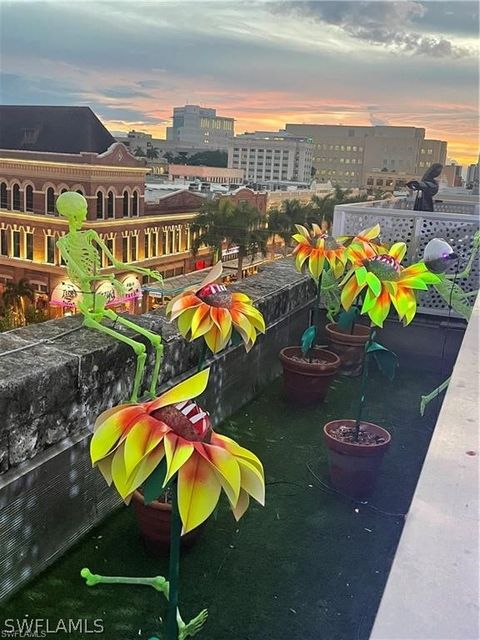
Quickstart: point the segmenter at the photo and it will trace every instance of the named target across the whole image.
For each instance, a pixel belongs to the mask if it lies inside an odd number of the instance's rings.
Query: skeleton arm
[[[90,229],[88,238],[95,242],[100,249],[110,260],[115,268],[120,269],[124,269],[135,272],[139,274],[147,276],[157,281],[163,282],[163,276],[157,271],[139,267],[117,260],[96,231]]]

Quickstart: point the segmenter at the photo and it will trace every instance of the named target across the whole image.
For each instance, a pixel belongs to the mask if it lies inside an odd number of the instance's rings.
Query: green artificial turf
[[[267,501],[265,509],[255,503],[239,523],[235,522],[223,497],[216,518],[211,519],[202,539],[181,557],[180,609],[185,620],[207,607],[210,617],[198,640],[362,640],[368,638],[404,522],[399,514],[407,512],[431,435],[435,410],[422,419],[418,412],[419,396],[438,384],[435,376],[401,369],[393,384],[374,374],[370,382],[370,396],[364,418],[386,427],[392,434],[392,445],[385,459],[379,486],[368,505],[358,504],[327,489],[321,482],[328,484],[326,454],[322,439],[322,427],[329,419],[353,417],[359,380],[341,378],[334,382],[326,404],[308,410],[287,406],[281,398],[281,381],[277,381],[218,428],[258,454],[266,467]],[[66,555],[3,605],[1,618],[47,618],[52,621],[70,618],[103,619],[104,634],[57,634],[55,638],[118,640],[147,639],[156,634],[163,638],[158,618],[166,613],[165,599],[151,588],[108,585],[87,588],[79,573],[83,566],[103,575],[167,575],[168,559],[148,557],[139,538],[131,509],[123,508],[90,533]]]

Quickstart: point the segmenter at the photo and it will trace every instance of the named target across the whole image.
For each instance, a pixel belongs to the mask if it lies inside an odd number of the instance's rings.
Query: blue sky
[[[472,162],[477,157],[478,31],[478,2],[401,0],[396,1],[233,2],[161,2],[90,0],[12,1],[1,0],[1,94],[3,104],[89,104],[112,130],[142,129],[162,137],[173,107],[187,102],[216,107],[220,114],[236,117],[236,132],[283,127],[286,122],[304,122],[350,124],[400,124],[426,127],[428,136],[449,141],[449,155],[462,162]]]

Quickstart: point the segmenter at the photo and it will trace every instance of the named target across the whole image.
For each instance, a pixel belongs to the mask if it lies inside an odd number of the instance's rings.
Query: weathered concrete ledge
[[[479,604],[480,600],[479,495],[480,459],[478,421],[479,416],[480,334],[480,300],[478,300],[467,330],[418,483],[371,636],[372,640],[474,640],[480,637]]]
[[[3,473],[0,477],[0,589],[0,600],[49,564],[119,504],[119,499],[89,463],[88,445],[92,424],[99,412],[129,397],[135,365],[132,349],[101,334],[81,328],[81,318],[67,318],[0,334],[0,447]],[[282,260],[265,267],[261,273],[241,283],[241,289],[253,299],[264,315],[267,325],[267,334],[260,337],[254,349],[247,355],[242,345],[229,348],[211,360],[211,379],[204,401],[216,423],[232,413],[255,395],[259,387],[279,374],[278,350],[292,341],[297,342],[306,325],[309,306],[315,294],[310,280],[296,273],[290,260]],[[165,346],[160,384],[169,383],[187,375],[197,363],[200,345],[187,343],[165,319],[164,314],[155,312],[135,317],[135,321],[161,335]],[[147,381],[153,364],[153,354],[150,354],[146,375]]]

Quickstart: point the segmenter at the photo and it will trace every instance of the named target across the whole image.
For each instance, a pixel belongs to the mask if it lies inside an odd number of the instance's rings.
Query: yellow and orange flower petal
[[[295,259],[295,268],[302,273],[305,263],[308,265],[308,270],[313,280],[318,281],[327,261],[336,279],[341,276],[345,268],[346,257],[345,256],[345,247],[334,238],[326,233],[317,224],[312,224],[312,228],[310,231],[302,225],[295,225],[298,232],[291,237],[298,243],[293,252]]]
[[[257,338],[257,332],[265,333],[265,323],[262,315],[259,310],[254,307],[249,297],[241,292],[230,292],[223,284],[214,284],[222,275],[222,263],[218,262],[210,271],[199,286],[195,290],[189,289],[176,296],[167,306],[166,313],[170,321],[177,320],[178,327],[182,336],[189,340],[194,340],[202,336],[208,347],[213,353],[217,353],[226,347],[234,329],[241,335],[247,350],[251,349]]]
[[[388,315],[392,302],[399,318],[405,324],[409,324],[414,318],[416,311],[416,302],[414,290],[427,290],[429,285],[440,281],[439,277],[428,271],[424,263],[417,263],[405,268],[399,264],[406,254],[406,245],[402,242],[394,243],[387,252],[380,253],[379,249],[365,243],[353,242],[346,251],[352,267],[341,283],[342,288],[341,301],[343,306],[347,311],[358,296],[363,292],[364,296],[362,304],[361,313],[369,316],[373,324],[382,327],[384,321]]]
[[[231,439],[212,432],[209,415],[192,400],[205,391],[210,373],[207,368],[168,390],[153,401],[134,405],[123,405],[106,411],[98,418],[91,444],[91,461],[97,465],[108,483],[112,482],[123,499],[128,503],[134,491],[140,487],[165,458],[166,474],[164,486],[176,475],[179,510],[184,532],[188,532],[203,522],[211,514],[217,503],[222,489],[226,494],[235,517],[240,518],[247,508],[250,496],[263,505],[265,498],[265,483],[262,463],[254,454]]]

